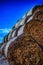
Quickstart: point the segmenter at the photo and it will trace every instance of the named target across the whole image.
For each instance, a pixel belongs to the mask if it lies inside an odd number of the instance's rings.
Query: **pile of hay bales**
[[[1,48],[2,55],[3,54],[4,54],[8,61],[10,65],[43,65],[43,5],[40,5],[33,7],[30,11],[25,14],[17,23],[17,24],[12,27],[12,30],[7,34],[9,35],[6,35],[3,39],[3,43],[4,43]]]

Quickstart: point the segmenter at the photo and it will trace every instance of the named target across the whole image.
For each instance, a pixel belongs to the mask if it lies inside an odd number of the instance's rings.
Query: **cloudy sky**
[[[43,0],[0,0],[0,42],[2,42],[2,38],[10,31],[12,27],[16,22],[17,20],[21,18],[24,14],[34,6],[39,4],[43,4]]]

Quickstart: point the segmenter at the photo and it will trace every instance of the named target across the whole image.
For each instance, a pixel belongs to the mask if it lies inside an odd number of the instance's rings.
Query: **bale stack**
[[[43,65],[43,5],[39,5],[37,6],[36,6],[28,12],[30,12],[31,13],[26,13],[26,17],[25,17],[14,26],[13,27],[9,34],[8,33],[7,37],[4,38],[4,43],[6,43],[3,50],[5,50],[3,52],[8,61],[10,65]],[[18,25],[19,22],[19,27]]]
[[[1,47],[1,53],[4,54],[3,50],[4,51],[4,49],[8,41],[10,41],[13,38],[21,34],[22,34],[24,26],[23,26],[29,18],[31,17],[32,14],[31,12],[32,10],[29,11],[27,12],[26,13],[20,20],[17,21],[17,23],[12,28],[11,31],[8,34],[4,36],[3,40],[2,41],[4,44],[2,45],[2,47]],[[21,30],[22,29],[22,30]],[[19,31],[18,31],[19,30]],[[4,46],[3,46],[4,45]],[[3,48],[2,48],[3,47]]]

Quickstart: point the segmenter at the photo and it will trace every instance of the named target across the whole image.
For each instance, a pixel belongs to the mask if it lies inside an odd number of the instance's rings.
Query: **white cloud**
[[[12,29],[0,29],[0,33],[7,33]]]
[[[0,42],[2,42],[3,37],[0,37]]]
[[[12,29],[0,29],[0,42],[2,42],[3,37],[8,33],[10,33],[8,32]]]

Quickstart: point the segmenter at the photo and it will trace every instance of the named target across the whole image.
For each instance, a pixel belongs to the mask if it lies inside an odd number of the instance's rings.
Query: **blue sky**
[[[19,19],[29,10],[34,6],[39,4],[43,4],[43,0],[0,0],[0,42],[1,42],[3,37],[9,32],[12,27],[17,21]]]

